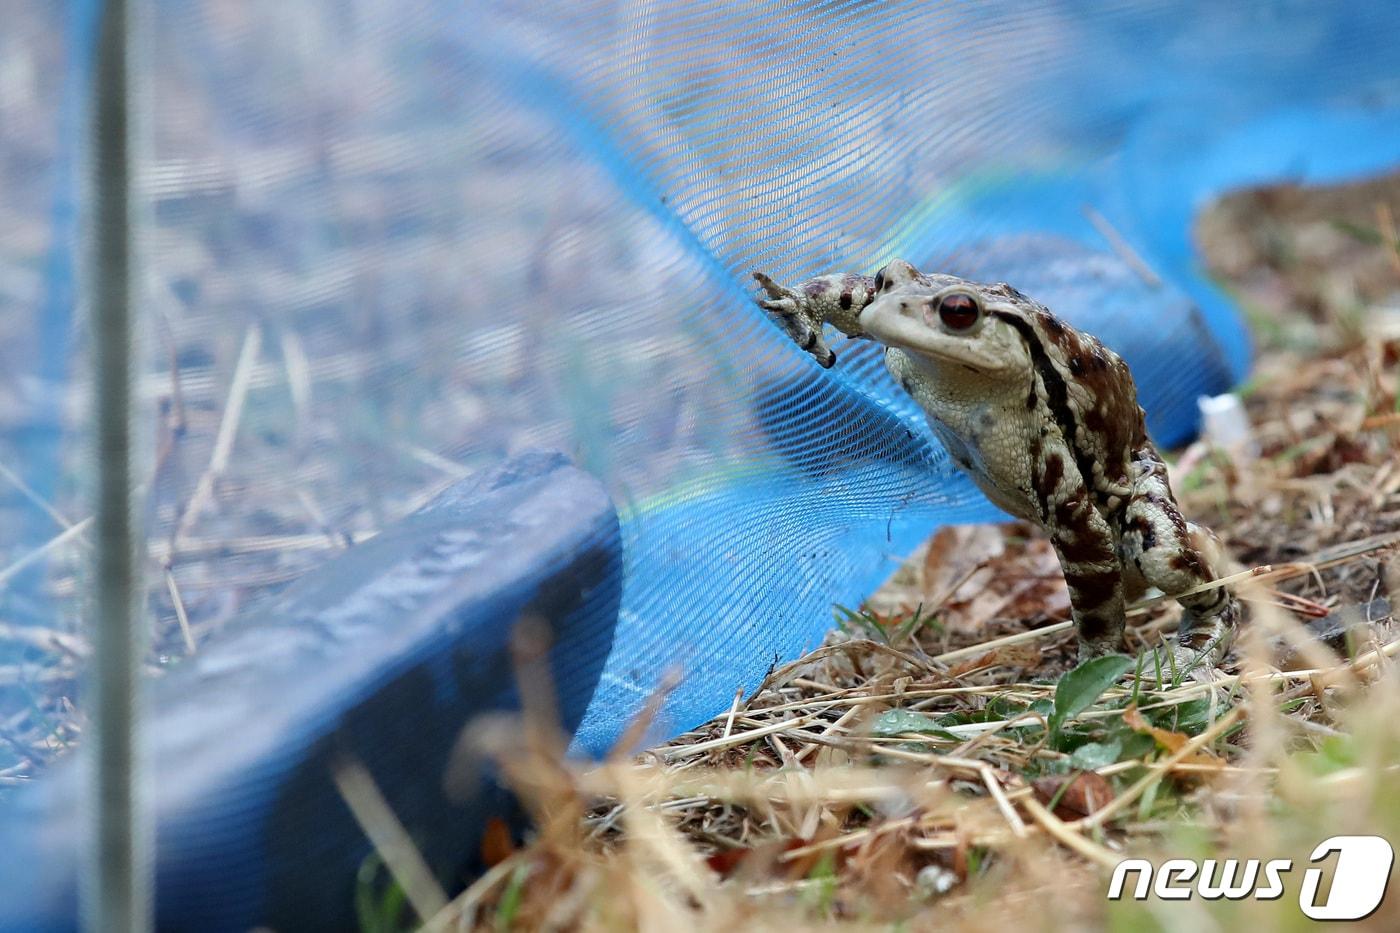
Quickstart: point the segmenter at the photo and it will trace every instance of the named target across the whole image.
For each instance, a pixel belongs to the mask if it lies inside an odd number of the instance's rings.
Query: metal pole
[[[87,708],[93,724],[93,828],[90,873],[84,886],[84,922],[88,930],[130,933],[151,928],[143,825],[138,807],[137,692],[142,639],[139,624],[140,564],[133,503],[132,387],[133,333],[132,319],[133,257],[127,0],[105,0],[96,49],[91,169],[93,206],[88,291],[95,366],[93,408],[95,419],[97,484],[93,618],[94,658]]]

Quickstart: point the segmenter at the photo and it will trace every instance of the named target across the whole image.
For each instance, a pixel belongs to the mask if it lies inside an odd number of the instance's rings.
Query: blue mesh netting
[[[613,333],[679,343],[660,383],[647,371],[630,390],[617,375],[628,349],[604,335],[573,368],[623,398],[640,393],[653,416],[671,391],[678,422],[710,430],[710,438],[677,451],[659,504],[630,495],[627,596],[617,638],[629,655],[606,672],[581,741],[602,748],[644,694],[660,668],[679,659],[689,677],[672,699],[670,728],[711,714],[738,682],[750,686],[772,660],[813,645],[832,601],[854,602],[934,523],[992,516],[936,447],[926,447],[918,416],[884,377],[870,347],[843,352],[834,374],[820,373],[782,344],[745,304],[745,274],[756,267],[790,282],[817,271],[870,270],[897,254],[921,264],[1011,280],[1125,352],[1141,384],[1153,429],[1172,444],[1193,430],[1195,397],[1240,377],[1249,360],[1240,320],[1198,274],[1190,251],[1190,217],[1225,188],[1279,176],[1315,180],[1391,165],[1398,154],[1394,56],[1381,6],[1324,13],[1311,6],[707,4],[620,9],[610,16],[577,5],[472,11],[471,53],[505,97],[498,106],[546,118],[559,133],[560,154],[605,173],[610,203],[632,217],[599,216],[592,229],[645,229],[678,252],[674,261],[607,267],[595,258],[575,267],[545,303],[556,312],[605,308],[607,284],[590,290],[588,270],[608,270],[615,286],[649,289],[644,324],[619,307],[605,312]],[[1169,284],[1154,289],[1117,260],[1090,217],[1096,213],[1117,230]],[[604,429],[578,438],[583,450],[657,463],[658,445]],[[712,405],[681,421],[685,394],[699,387]],[[534,304],[549,290],[516,279],[504,287]],[[587,230],[572,231],[568,246],[600,238]],[[661,284],[658,266],[690,280]]]
[[[1198,394],[1223,391],[1247,371],[1250,345],[1240,317],[1200,273],[1189,236],[1194,213],[1225,188],[1268,180],[1329,181],[1378,171],[1400,161],[1400,7],[1393,3],[699,3],[239,2],[142,3],[144,278],[141,421],[152,447],[147,518],[153,557],[149,611],[158,655],[181,657],[180,608],[196,641],[213,640],[250,602],[409,512],[445,482],[528,448],[562,448],[603,481],[621,512],[625,569],[614,649],[576,741],[591,752],[606,749],[670,667],[684,674],[653,734],[692,726],[824,634],[833,604],[858,602],[938,523],[998,517],[950,463],[868,346],[839,345],[837,369],[821,372],[752,306],[747,274],[758,268],[786,282],[833,270],[871,271],[893,256],[978,277],[1008,279],[1121,351],[1133,365],[1154,434],[1168,444],[1191,436]],[[4,610],[11,619],[69,631],[77,626],[82,545],[37,504],[51,501],[69,521],[85,516],[85,345],[74,316],[75,214],[86,54],[96,2],[22,2],[9,8],[0,61],[0,299],[6,324],[0,458],[34,495],[3,486]],[[7,649],[22,682],[0,713],[53,709],[33,656]],[[227,460],[197,510],[190,507],[239,383],[246,389]],[[1113,229],[1162,281],[1138,273],[1102,231]]]

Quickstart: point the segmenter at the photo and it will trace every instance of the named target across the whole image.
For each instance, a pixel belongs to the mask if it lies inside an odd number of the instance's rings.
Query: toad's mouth
[[[869,337],[887,346],[903,350],[941,366],[952,364],[979,373],[995,373],[1007,368],[1010,361],[988,352],[979,335],[983,332],[980,327],[963,334],[950,333],[929,325],[917,317],[917,309],[906,302],[886,299],[872,304],[862,310],[859,320],[862,331]]]

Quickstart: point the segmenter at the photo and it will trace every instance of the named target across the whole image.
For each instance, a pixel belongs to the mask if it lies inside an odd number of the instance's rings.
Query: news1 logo
[[[1293,871],[1293,861],[1286,859],[1206,860],[1170,859],[1155,867],[1147,859],[1129,858],[1116,865],[1108,890],[1108,900],[1122,900],[1126,891],[1133,900],[1145,900],[1150,893],[1163,900],[1187,900],[1197,896],[1205,900],[1279,899],[1287,892],[1285,877]],[[1324,868],[1312,867],[1304,870],[1297,903],[1305,916],[1313,920],[1348,921],[1363,919],[1373,913],[1384,898],[1394,859],[1393,847],[1380,836],[1335,836],[1321,842],[1311,853],[1310,864],[1325,862],[1336,852],[1336,862],[1326,900],[1319,901]],[[1128,888],[1129,875],[1135,875],[1132,888]]]

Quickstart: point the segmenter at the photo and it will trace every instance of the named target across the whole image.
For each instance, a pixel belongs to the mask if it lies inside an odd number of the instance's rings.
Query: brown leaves
[[[1032,782],[1032,787],[1038,799],[1049,807],[1053,801],[1052,811],[1060,820],[1070,821],[1091,815],[1114,798],[1114,793],[1107,779],[1094,772],[1081,772],[1071,775],[1055,775],[1039,778]]]
[[[1123,717],[1124,722],[1135,731],[1152,737],[1158,745],[1170,754],[1176,753],[1192,738],[1188,735],[1152,726],[1142,715],[1134,702],[1124,710]],[[1188,764],[1220,765],[1220,761],[1212,755],[1198,751],[1185,757],[1182,762]]]
[[[499,817],[491,817],[486,824],[480,845],[482,861],[488,868],[505,861],[516,851],[507,823]]]
[[[991,526],[954,526],[942,528],[931,540],[923,564],[920,586],[928,610],[937,611],[940,620],[950,632],[980,635],[992,619],[1008,618],[1020,621],[1069,615],[1069,597],[1059,563],[1051,545],[1022,523]]]
[[[850,853],[847,845],[830,845],[840,834],[839,827],[849,809],[837,807],[827,812],[829,819],[818,822],[810,834],[799,833],[782,838],[759,841],[754,844],[720,849],[706,857],[706,864],[722,878],[729,878],[740,872],[751,878],[765,878],[793,881],[807,877],[827,860],[839,867],[843,866]]]

